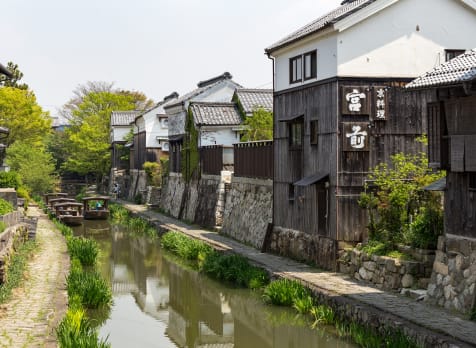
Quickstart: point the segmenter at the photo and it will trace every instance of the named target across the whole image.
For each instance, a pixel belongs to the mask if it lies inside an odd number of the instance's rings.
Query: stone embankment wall
[[[142,170],[130,170],[129,182],[128,185],[128,189],[125,193],[128,200],[134,201],[139,194],[144,202],[147,192],[147,174]]]
[[[159,207],[168,214],[176,218],[195,223],[204,227],[214,228],[221,222],[217,217],[217,212],[220,195],[224,193],[219,191],[221,186],[224,191],[224,184],[221,176],[204,175],[198,180],[192,180],[188,183],[182,178],[181,174],[171,173],[167,181],[162,190],[160,203]]]
[[[415,261],[400,260],[388,257],[373,255],[371,256],[357,249],[343,250],[339,255],[338,266],[338,271],[349,275],[358,280],[362,280],[373,283],[379,288],[387,290],[394,290],[404,288],[415,288],[426,289],[429,283],[432,272],[433,264],[435,257],[434,251],[423,250],[417,249],[412,251],[407,250]]]
[[[28,226],[25,224],[16,224],[8,228],[0,234],[0,284],[4,284],[7,279],[8,275],[8,267],[10,263],[11,258],[15,252],[19,247],[22,244],[27,240],[29,235],[28,230]]]
[[[437,252],[430,284],[427,291],[428,301],[451,310],[455,310],[464,313],[469,313],[476,309],[476,294],[475,290],[476,284],[476,239],[471,239],[455,236],[448,235],[439,237]]]
[[[329,270],[335,270],[336,266],[335,259],[337,245],[334,240],[320,236],[312,235],[299,231],[278,227],[274,227],[271,235],[269,244],[266,249],[277,254],[297,260],[312,263]]]
[[[209,175],[204,175],[198,180],[192,180],[187,184],[179,173],[170,173],[167,181],[162,189],[159,207],[165,212],[176,218],[182,219],[209,228],[221,227],[221,232],[247,244],[251,244],[257,248],[261,248],[265,237],[267,227],[272,217],[272,182],[268,180],[261,180],[232,177],[231,172],[223,171],[221,176]]]
[[[262,180],[247,178],[233,177],[230,184],[226,189],[226,198],[223,217],[223,222],[222,233],[246,244],[251,245],[257,249],[261,249],[265,238],[268,224],[272,222],[272,212],[273,184],[271,180]]]

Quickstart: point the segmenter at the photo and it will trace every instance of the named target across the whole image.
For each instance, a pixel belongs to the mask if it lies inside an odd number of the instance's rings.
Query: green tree
[[[45,140],[46,151],[52,154],[55,162],[55,169],[58,173],[62,173],[62,167],[65,162],[69,156],[69,149],[70,145],[68,135],[63,131],[54,131],[49,134]]]
[[[371,186],[366,185],[366,192],[361,194],[359,204],[368,211],[369,219],[369,239],[385,243],[390,250],[398,243],[408,242],[417,246],[415,241],[425,239],[424,244],[430,245],[429,239],[433,238],[433,243],[442,231],[439,226],[438,216],[442,217],[439,197],[433,193],[424,191],[424,187],[445,176],[445,172],[433,172],[428,169],[428,159],[426,153],[412,154],[397,153],[391,157],[391,165],[382,163],[373,168],[369,177]],[[430,225],[423,222],[432,220]]]
[[[38,195],[52,190],[57,181],[57,177],[55,173],[55,167],[53,158],[51,154],[47,152],[43,146],[32,146],[28,143],[17,141],[7,149],[7,154],[6,161],[13,171],[19,174],[23,183],[31,194]]]
[[[35,95],[31,91],[19,89],[11,87],[0,88],[0,126],[9,128],[10,134],[4,145],[10,145],[18,140],[32,144],[40,144],[45,136],[51,131],[51,119],[47,111],[45,113],[37,103]]]
[[[24,90],[28,90],[29,88],[27,84],[23,83],[19,83],[19,81],[23,78],[24,74],[19,70],[18,65],[13,63],[14,62],[8,62],[6,68],[11,72],[13,76],[12,78],[8,78],[8,77],[4,75],[0,75],[0,86],[11,87],[12,87]]]
[[[241,140],[245,142],[249,141],[272,140],[273,138],[273,113],[262,108],[254,110],[252,117],[246,117],[244,122],[245,128],[242,134],[242,138]]]
[[[126,111],[135,109],[133,97],[110,92],[92,92],[85,96],[82,101],[74,111],[70,120],[71,126],[66,132],[70,142],[69,156],[63,166],[67,170],[84,175],[90,173],[94,174],[98,180],[109,171],[110,164],[109,136],[110,122],[110,116],[113,110],[121,110]]]

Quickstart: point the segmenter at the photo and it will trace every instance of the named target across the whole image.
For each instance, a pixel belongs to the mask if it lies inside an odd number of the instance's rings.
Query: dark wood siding
[[[445,232],[449,234],[460,235],[462,236],[476,238],[476,191],[472,189],[470,183],[471,177],[475,173],[457,173],[449,172],[447,175],[447,190],[445,194]]]
[[[234,144],[234,176],[241,177],[246,177],[266,179],[273,179],[273,141],[257,141],[255,142],[247,142]]]
[[[415,153],[423,150],[423,145],[415,140],[427,131],[427,103],[436,101],[436,92],[430,91],[409,93],[402,88],[409,81],[378,81],[350,79],[339,79],[278,93],[274,97],[274,186],[273,225],[313,234],[325,235],[332,239],[353,242],[359,242],[366,238],[367,215],[359,206],[357,202],[371,168],[382,162],[389,163],[392,155],[399,152]],[[374,114],[374,104],[370,103],[368,114],[342,114],[341,96],[342,86],[358,86],[365,89],[367,98],[376,98],[376,88],[385,88],[385,118],[377,119]],[[344,124],[357,122],[361,127],[365,125],[369,139],[363,151],[343,150]],[[289,122],[302,116],[304,120],[304,139],[302,151],[295,151],[289,148]],[[317,173],[329,173],[327,191],[318,188],[325,183],[319,183],[304,187],[295,187],[294,200],[288,196],[294,182]],[[318,121],[318,145],[311,145],[311,121]],[[327,231],[324,227],[323,216],[327,216]],[[324,192],[326,192],[326,204],[324,204]]]
[[[205,146],[200,148],[201,173],[205,174],[216,175],[220,175],[223,168],[223,145],[213,145],[211,146]]]
[[[146,160],[146,134],[145,132],[141,132],[139,133],[134,135],[134,158],[133,162],[134,166],[130,168],[133,169],[141,170],[143,165]]]
[[[329,174],[330,184],[329,193],[333,190],[331,185],[335,185],[335,175],[337,156],[337,81],[326,84],[275,95],[274,115],[275,119],[274,128],[274,225],[293,229],[316,235],[320,234],[335,237],[335,224],[329,223],[335,219],[335,209],[333,209],[333,196],[326,194],[327,208],[324,202],[323,190],[315,184],[303,187],[295,187],[295,200],[289,200],[289,186],[305,177],[321,172]],[[289,149],[289,133],[288,122],[283,120],[303,116],[304,126],[304,137],[302,151]],[[318,120],[318,145],[311,145],[311,120]],[[327,214],[327,221],[323,221],[325,213],[318,213],[318,205],[322,205]]]

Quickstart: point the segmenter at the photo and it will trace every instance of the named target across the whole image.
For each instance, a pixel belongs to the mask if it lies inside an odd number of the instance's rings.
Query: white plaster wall
[[[336,76],[375,77],[392,77],[413,78],[420,75],[445,61],[445,49],[470,49],[476,47],[476,11],[461,0],[379,0],[360,11],[335,24],[336,31],[312,36],[275,52],[275,92],[314,82],[313,80],[293,84],[289,84],[289,59],[317,48],[317,81]],[[374,13],[366,19],[362,19],[367,13]],[[464,0],[475,4],[475,0]],[[377,10],[383,3],[384,9]]]
[[[145,122],[144,116],[137,118],[134,124],[134,133],[137,134],[141,132],[142,132],[146,131]]]
[[[338,76],[403,77],[416,77],[445,61],[444,49],[468,49],[476,47],[476,12],[463,4],[460,0],[400,0],[392,4],[393,1],[383,0],[370,5],[368,11],[380,3],[389,3],[388,7],[363,21],[339,33],[338,38]],[[347,20],[352,21],[352,15]]]
[[[119,142],[124,141],[124,138],[129,132],[132,128],[132,126],[115,126],[112,130],[112,141],[115,142]]]
[[[195,101],[218,102],[231,102],[235,89],[239,86],[231,80],[225,80],[225,81],[186,101],[183,108],[179,106],[167,109],[167,114],[169,118],[169,128],[168,132],[169,136],[185,134],[185,121],[187,113],[185,110],[188,110],[189,103]]]
[[[233,131],[230,126],[230,128],[214,128],[200,129],[200,146],[221,145],[231,146],[235,143],[239,142],[239,136],[237,136],[237,132]]]
[[[296,87],[314,82],[318,80],[323,80],[337,75],[337,35],[334,33],[321,38],[312,40],[304,40],[302,44],[292,46],[290,49],[281,52],[275,56],[275,91],[285,90],[286,89]],[[289,84],[289,59],[296,56],[309,52],[317,49],[317,75],[316,79],[312,79],[299,83]]]

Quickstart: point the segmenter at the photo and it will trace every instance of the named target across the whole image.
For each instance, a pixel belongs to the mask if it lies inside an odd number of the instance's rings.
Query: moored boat
[[[83,198],[84,219],[95,220],[103,220],[108,219],[109,215],[109,210],[108,206],[109,206],[110,197],[106,196],[97,196],[95,197],[87,197]]]
[[[55,214],[57,219],[66,225],[71,226],[77,226],[83,224],[83,204],[75,202],[65,202],[63,203],[59,203],[55,205]]]

